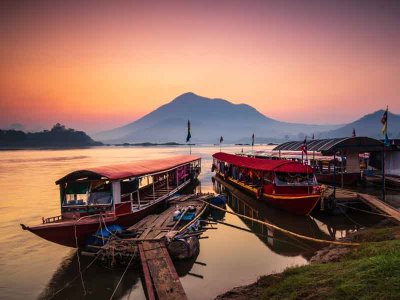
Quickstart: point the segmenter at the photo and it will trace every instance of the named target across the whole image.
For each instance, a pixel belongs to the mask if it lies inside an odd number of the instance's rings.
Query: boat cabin
[[[61,215],[63,219],[76,219],[84,216],[101,213],[108,213],[118,215],[129,214],[162,200],[173,194],[189,183],[192,179],[197,178],[201,170],[201,159],[195,156],[183,155],[164,159],[141,161],[131,163],[98,167],[75,171],[56,181],[60,188]]]

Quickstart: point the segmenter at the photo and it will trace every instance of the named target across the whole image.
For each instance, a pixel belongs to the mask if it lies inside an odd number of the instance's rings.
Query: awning
[[[162,172],[200,159],[200,157],[189,155],[182,155],[180,156],[176,156],[163,159],[159,159],[140,161],[130,163],[114,165],[103,166],[74,171],[56,181],[56,185],[65,182],[87,177],[90,179],[99,179],[103,178],[111,180],[119,180]]]
[[[312,173],[314,172],[312,168],[301,163],[288,160],[276,160],[255,158],[240,156],[221,152],[213,154],[213,158],[218,160],[224,162],[240,167],[246,168],[254,170],[265,171],[283,172],[290,173]]]

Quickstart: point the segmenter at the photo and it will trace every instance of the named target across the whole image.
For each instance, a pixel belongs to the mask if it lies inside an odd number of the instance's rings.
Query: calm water
[[[79,298],[94,299],[108,299],[112,293],[124,270],[109,270],[97,264],[92,265],[83,275],[86,297],[79,277],[66,288],[66,284],[80,274],[75,250],[46,241],[26,231],[22,231],[19,224],[34,225],[41,222],[41,216],[54,216],[59,214],[58,190],[54,182],[65,174],[77,169],[93,166],[128,162],[145,159],[160,158],[171,155],[188,153],[188,147],[143,147],[121,148],[108,147],[101,148],[66,150],[40,150],[0,151],[0,299],[27,299],[38,298],[75,299]],[[290,238],[227,213],[223,222],[242,228],[242,231],[224,224],[217,225],[217,230],[209,230],[205,235],[210,238],[201,240],[199,257],[190,261],[176,263],[177,270],[184,288],[190,299],[211,299],[223,292],[236,286],[252,283],[261,275],[279,272],[290,266],[306,264],[308,260],[317,246]],[[322,215],[310,217],[298,217],[286,214],[263,205],[237,190],[212,180],[211,165],[211,154],[220,150],[217,146],[198,146],[192,148],[192,153],[202,157],[201,192],[210,192],[215,191],[227,193],[230,209],[253,217],[271,222],[299,233],[326,239],[343,236],[363,225],[369,225],[379,220],[364,215],[352,214],[348,216],[329,217]],[[134,268],[127,273],[118,290],[116,299],[145,299],[140,277],[140,270]],[[240,151],[242,147],[223,147],[224,151],[233,153]],[[90,263],[91,259],[81,257],[82,270]],[[62,287],[64,289],[54,296]]]

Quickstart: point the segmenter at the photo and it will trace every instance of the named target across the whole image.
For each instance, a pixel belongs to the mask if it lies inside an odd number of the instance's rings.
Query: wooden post
[[[169,194],[169,172],[167,172],[166,180],[167,182],[167,190]]]
[[[140,197],[139,193],[140,187],[140,183],[137,190],[137,194],[138,206],[139,210],[140,208]]]
[[[336,196],[336,167],[335,163],[336,157],[336,149],[332,150],[334,151],[333,168],[334,166],[333,179],[334,194],[333,194],[335,198]]]
[[[382,156],[382,200],[385,201],[385,195],[386,197],[385,192],[385,145],[383,145]]]
[[[344,180],[343,175],[344,177],[343,171],[344,173],[343,166],[343,155],[342,151],[340,152],[341,158],[341,186],[343,189],[344,185]]]
[[[155,188],[154,175],[152,178],[153,183],[152,181],[152,185],[153,197],[153,202],[155,202]]]

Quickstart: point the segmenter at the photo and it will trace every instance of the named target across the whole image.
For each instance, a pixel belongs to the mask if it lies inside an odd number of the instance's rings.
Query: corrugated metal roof
[[[380,141],[372,138],[366,137],[348,137],[346,138],[341,138],[325,139],[313,140],[307,141],[307,150],[310,151],[322,152],[324,154],[332,154],[340,150],[351,150],[361,152],[371,152],[382,151],[383,143]],[[290,141],[279,145],[272,150],[276,151],[300,151],[304,141]]]

